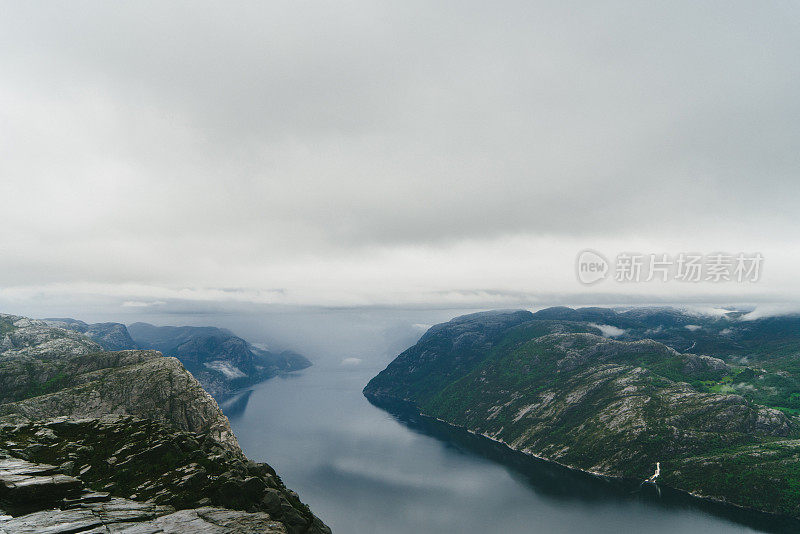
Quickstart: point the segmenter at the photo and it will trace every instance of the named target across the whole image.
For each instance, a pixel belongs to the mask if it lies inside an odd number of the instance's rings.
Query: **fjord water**
[[[337,321],[319,323],[331,342],[308,341],[305,351],[316,365],[298,373],[264,382],[224,407],[240,443],[249,458],[270,462],[289,487],[297,491],[310,508],[338,533],[449,533],[478,532],[518,533],[631,532],[666,533],[684,532],[729,533],[783,530],[777,525],[750,515],[710,509],[692,500],[646,491],[634,493],[545,465],[529,465],[461,431],[451,431],[418,420],[406,421],[372,405],[361,394],[362,387],[399,352],[397,344],[412,344],[425,325],[369,328],[362,323]]]

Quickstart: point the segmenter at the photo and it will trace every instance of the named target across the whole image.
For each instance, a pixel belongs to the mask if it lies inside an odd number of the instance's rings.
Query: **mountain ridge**
[[[460,317],[431,329],[368,383],[363,394],[378,407],[400,403],[430,417],[503,443],[514,450],[585,472],[623,479],[645,480],[661,462],[660,483],[689,493],[763,511],[800,518],[799,495],[794,485],[800,478],[792,466],[800,460],[800,420],[785,407],[772,407],[757,403],[768,398],[774,383],[782,396],[794,389],[793,375],[741,364],[739,352],[721,357],[681,352],[658,341],[644,338],[621,341],[602,336],[601,325],[628,320],[629,338],[644,321],[609,309],[574,310],[558,307],[538,314],[520,315],[503,330],[486,333],[479,316]],[[683,316],[676,325],[693,336],[698,331],[682,328],[690,318]],[[488,314],[492,322],[496,324],[499,314]]]
[[[243,389],[279,374],[304,369],[313,364],[306,358],[292,351],[274,352],[255,346],[227,329],[209,326],[156,326],[142,321],[127,325],[115,322],[89,323],[73,318],[49,318],[43,320],[45,324],[82,334],[107,351],[134,350],[139,349],[156,350],[168,357],[176,357],[199,380],[205,390],[217,399],[224,400]],[[0,337],[0,348],[3,341]]]
[[[177,358],[203,384],[204,388],[216,398],[223,399],[240,389],[283,373],[304,369],[310,366],[311,362],[301,355],[288,351],[274,353],[254,346],[242,338],[235,335],[229,330],[215,327],[171,326],[156,326],[146,323],[138,322],[127,326],[133,341],[143,348],[159,350],[163,355]]]

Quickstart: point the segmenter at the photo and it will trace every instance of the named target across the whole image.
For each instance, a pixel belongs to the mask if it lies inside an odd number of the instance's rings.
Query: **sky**
[[[0,2],[0,308],[10,312],[36,303],[43,309],[100,302],[117,310],[218,304],[332,306],[534,306],[546,303],[757,302],[791,306],[800,296],[797,268],[800,263],[800,53],[800,6],[795,2],[525,2],[311,1],[260,2]],[[760,277],[750,282],[617,282],[612,276],[588,286],[576,278],[576,256],[589,248],[613,263],[619,254],[762,254]]]

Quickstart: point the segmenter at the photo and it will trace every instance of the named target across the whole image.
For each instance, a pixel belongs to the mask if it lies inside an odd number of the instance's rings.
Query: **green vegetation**
[[[672,311],[629,312],[595,309],[585,311],[562,308],[526,316],[504,314],[469,316],[435,327],[414,346],[402,354],[366,386],[364,394],[376,402],[396,399],[414,403],[421,412],[507,443],[513,448],[577,468],[613,476],[643,479],[651,475],[656,462],[662,462],[662,482],[675,488],[770,512],[800,517],[800,322],[800,318],[741,322],[738,315],[720,318],[689,316]],[[618,341],[599,337],[593,324],[609,324],[625,330]]]
[[[0,337],[4,336],[13,332],[16,329],[10,319],[5,317],[0,317]]]
[[[23,398],[29,398],[54,392],[69,386],[70,382],[70,377],[63,373],[59,373],[42,383],[32,382],[29,388],[24,395]]]

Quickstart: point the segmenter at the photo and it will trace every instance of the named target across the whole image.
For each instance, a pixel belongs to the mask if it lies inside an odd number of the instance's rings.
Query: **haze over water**
[[[602,533],[637,532],[673,533],[678,532],[733,533],[758,531],[706,511],[704,507],[666,496],[662,500],[647,492],[633,495],[552,468],[531,466],[516,470],[476,452],[467,437],[404,424],[392,415],[368,403],[361,393],[361,388],[399,352],[396,346],[405,335],[408,346],[421,334],[424,322],[442,320],[432,316],[460,314],[460,312],[416,312],[419,321],[414,328],[413,312],[373,312],[369,317],[353,312],[330,313],[306,320],[305,328],[315,324],[319,333],[327,331],[331,338],[328,351],[306,352],[316,365],[292,376],[272,379],[255,387],[241,402],[226,409],[241,446],[250,458],[269,462],[284,479],[336,533],[540,532],[545,533],[597,532]],[[251,317],[246,328],[254,328],[258,319]],[[309,345],[318,344],[308,336]]]

